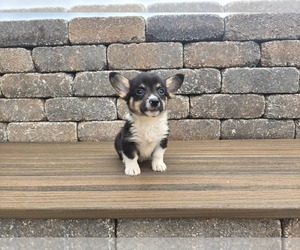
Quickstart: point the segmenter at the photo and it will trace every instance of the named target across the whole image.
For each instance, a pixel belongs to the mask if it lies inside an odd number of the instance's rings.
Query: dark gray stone
[[[91,141],[95,142],[100,141],[113,141],[120,130],[124,123],[123,121],[93,121],[91,122],[83,122],[79,123],[78,128],[78,140],[81,141]]]
[[[72,96],[72,87],[73,77],[70,75],[62,73],[52,74],[43,74],[33,73],[31,74],[7,74],[3,76],[1,80],[2,84],[0,84],[3,92],[3,95],[8,98],[25,98],[23,97],[32,98],[36,98],[38,97],[43,98],[63,96]]]
[[[101,237],[110,238],[114,237],[115,226],[114,220],[106,219],[78,219],[71,220],[59,219],[34,219],[36,220],[22,219],[15,220],[7,219],[0,219],[0,229],[2,237]]]
[[[281,120],[258,119],[253,120],[227,120],[222,122],[221,129],[221,139],[293,139],[295,135],[295,125],[293,121],[285,120],[279,121]]]
[[[103,71],[99,72],[85,72],[77,73],[75,78],[74,81],[73,87],[74,93],[76,96],[117,96],[117,92],[114,90],[109,81],[109,73],[112,71]],[[116,71],[128,78],[130,79],[136,76],[140,72],[132,70],[133,71]]]
[[[7,141],[7,124],[5,123],[0,123],[0,142]]]
[[[41,121],[45,119],[44,103],[42,100],[36,99],[0,99],[0,122],[4,122],[25,121]]]
[[[300,41],[296,41],[289,40],[291,41],[274,41],[263,43],[261,46],[261,62],[262,66],[270,67],[275,66],[291,66],[300,67]]]
[[[106,48],[103,46],[88,45],[90,46],[74,46],[52,47],[38,47],[33,49],[33,59],[36,67],[38,71],[43,72],[64,72],[89,71],[102,70],[106,65]]]
[[[7,128],[8,140],[12,142],[72,142],[77,141],[77,124],[74,122],[65,123],[61,122],[22,122],[20,123],[9,123]]]
[[[84,121],[101,120],[113,120],[117,119],[116,103],[115,98],[80,98],[73,97],[69,98],[59,98],[49,99],[46,101],[45,108],[48,120],[51,121]]]
[[[280,39],[299,39],[300,35],[300,14],[295,14],[291,13],[287,14],[271,14],[265,13],[263,14],[239,14],[231,15],[225,18],[225,40],[233,40],[244,41],[249,40],[260,41]]]
[[[170,133],[170,140],[203,140],[219,139],[220,137],[220,121],[218,120],[207,120],[203,119],[199,120],[185,119],[181,119],[183,120],[171,120],[169,121]]]
[[[31,55],[31,52],[23,48],[0,48],[0,74],[3,73],[8,73],[27,72],[31,72],[35,71],[34,66]]]
[[[297,94],[293,95],[276,95],[268,96],[266,99],[266,110],[265,117],[270,118],[281,119],[296,118],[294,119],[300,118],[300,94]]]
[[[195,2],[190,2],[186,1],[188,2],[161,2],[149,4],[147,7],[147,12],[156,12],[154,13],[161,12],[171,12],[175,13],[176,12],[183,13],[188,12],[190,13],[195,12],[211,12],[209,13],[218,12],[223,12],[223,6],[220,4],[216,2],[208,2],[210,1],[205,2],[193,1]]]
[[[264,237],[281,237],[281,225],[279,220],[271,219],[120,219],[118,223],[117,237],[192,237]]]
[[[294,93],[298,92],[299,88],[299,71],[295,68],[233,68],[231,69],[226,69],[222,74],[222,92],[227,93],[263,93],[267,94],[276,93]]]
[[[18,47],[16,46],[25,47],[44,46],[55,45],[59,45],[68,44],[68,22],[64,20],[60,20],[40,20],[18,21],[10,21],[0,22],[0,47]]]
[[[183,65],[183,48],[181,43],[170,43],[163,42],[159,43],[121,44],[110,44],[107,51],[108,65],[110,69],[142,69],[146,70],[149,69],[172,68],[181,68]]]
[[[260,59],[260,49],[258,44],[252,41],[248,42],[230,42],[202,42],[186,44],[184,47],[184,66],[188,68],[215,67],[215,68],[238,67],[252,67],[257,65]]]
[[[299,241],[298,241],[300,244],[300,220],[299,218],[295,218],[293,219],[289,219],[283,220],[283,237],[290,238],[298,238]],[[292,249],[294,248],[289,248]]]
[[[181,94],[196,95],[206,93],[216,93],[220,92],[221,86],[221,75],[219,70],[215,69],[197,69],[193,70],[189,69],[181,69],[177,70],[154,70],[150,72],[156,73],[165,79],[171,76],[179,73],[184,74],[184,82],[181,87],[176,93]]]
[[[268,13],[299,13],[300,11],[300,1],[296,0],[289,0],[288,2],[285,0],[258,0],[254,1],[250,0],[245,1],[232,1],[226,4],[224,8],[225,10],[223,11],[230,13],[254,12],[259,13],[257,12]]]
[[[117,43],[126,43],[141,42],[145,41],[145,22],[144,18],[131,16],[132,17],[104,17],[82,18],[76,18],[70,21],[69,25],[70,33],[70,40],[72,44],[84,44]]]
[[[224,33],[224,22],[222,18],[216,15],[158,15],[147,18],[147,24],[146,37],[147,41],[179,41],[183,42],[192,41],[197,41],[222,40]]]
[[[206,95],[191,97],[190,100],[191,104],[190,115],[193,118],[208,118],[217,119],[240,118],[257,118],[262,116],[264,112],[265,105],[265,101],[263,96],[257,95],[236,95],[218,94],[213,95]]]

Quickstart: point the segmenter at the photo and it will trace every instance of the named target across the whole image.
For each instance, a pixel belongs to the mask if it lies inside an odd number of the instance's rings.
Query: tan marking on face
[[[129,101],[129,105],[130,109],[136,112],[137,113],[141,114],[140,109],[141,101],[135,101],[133,97],[131,97]]]

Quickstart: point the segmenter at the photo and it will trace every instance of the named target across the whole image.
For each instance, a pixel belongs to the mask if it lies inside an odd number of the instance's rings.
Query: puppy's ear
[[[178,89],[180,88],[184,80],[184,75],[182,74],[177,74],[175,75],[170,77],[166,79],[166,85],[168,92],[170,96],[170,98],[173,98]]]
[[[109,75],[109,80],[114,89],[115,89],[120,97],[124,99],[127,95],[129,91],[130,86],[129,83],[129,79],[128,79],[120,74],[116,72],[111,72]]]

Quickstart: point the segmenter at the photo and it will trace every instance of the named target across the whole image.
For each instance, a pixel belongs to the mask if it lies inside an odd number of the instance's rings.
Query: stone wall
[[[112,140],[117,131],[123,123],[122,119],[126,110],[124,102],[117,97],[108,80],[109,71],[118,71],[129,77],[133,77],[140,71],[152,71],[166,77],[179,72],[185,74],[185,81],[176,98],[169,102],[170,116],[171,139],[176,140],[207,139],[243,139],[298,138],[300,127],[300,103],[299,80],[300,54],[300,14],[234,14],[223,18],[217,15],[157,15],[146,18],[137,16],[96,18],[76,18],[69,21],[59,20],[0,21],[0,141],[91,141]]]

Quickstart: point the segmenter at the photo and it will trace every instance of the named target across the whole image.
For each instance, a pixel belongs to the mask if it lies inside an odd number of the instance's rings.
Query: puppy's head
[[[147,116],[154,117],[158,115],[166,109],[166,105],[167,99],[174,97],[176,92],[181,86],[184,79],[184,75],[180,74],[175,75],[166,79],[162,79],[162,78],[155,74],[149,73],[142,73],[130,80],[120,74],[112,71],[109,75],[109,79],[111,84],[117,92],[121,98],[125,100],[127,103],[129,110],[135,114]]]

